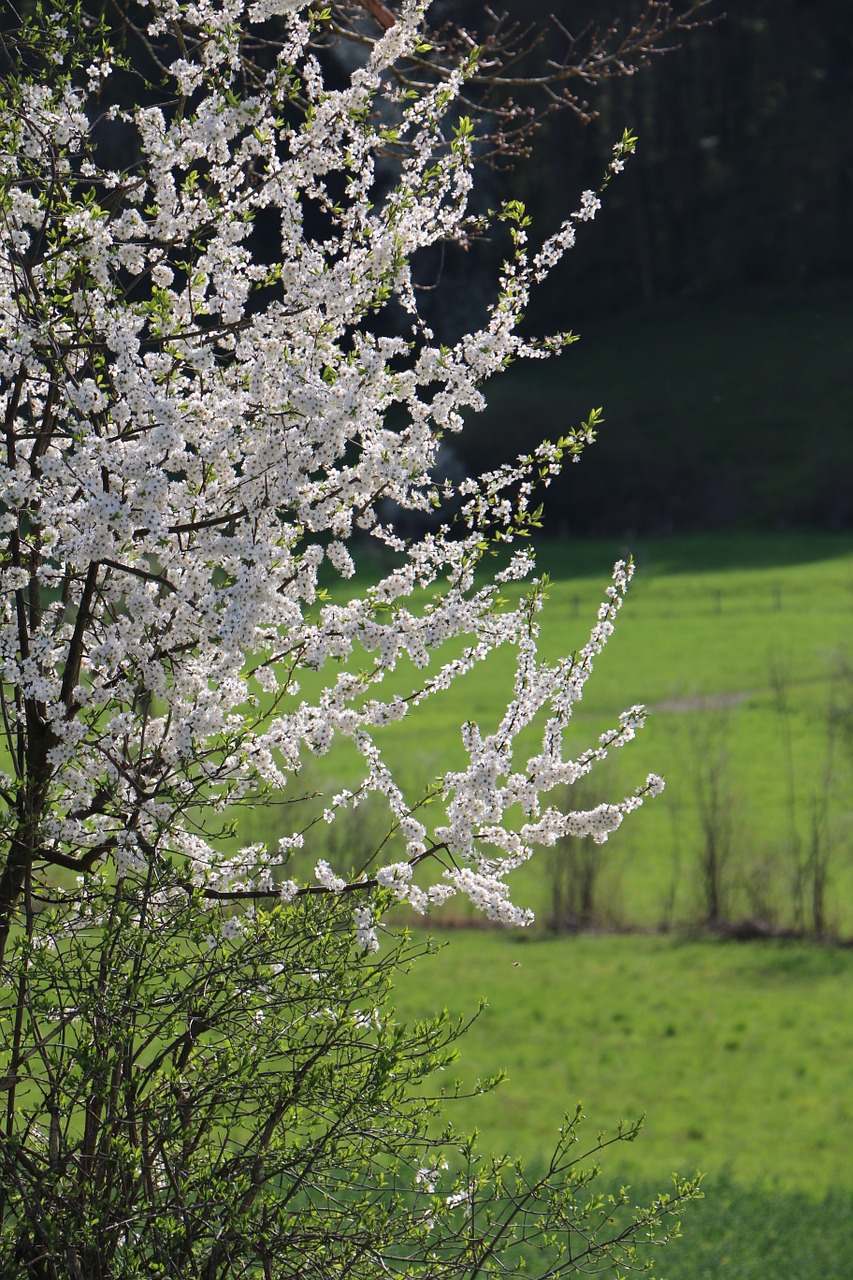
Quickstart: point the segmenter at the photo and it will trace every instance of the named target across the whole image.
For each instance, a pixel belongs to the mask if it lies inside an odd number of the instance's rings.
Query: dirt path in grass
[[[727,709],[739,705],[751,697],[771,694],[775,691],[772,686],[764,686],[756,689],[721,692],[714,694],[699,694],[665,699],[650,705],[649,710],[653,712],[674,713]],[[807,685],[829,684],[834,678],[830,673],[812,676],[805,676],[795,680],[785,681],[785,690],[792,690]]]
[[[705,695],[696,695],[687,697],[671,698],[654,704],[649,708],[651,712],[676,713],[723,709],[737,706],[752,696],[754,691],[748,690]]]

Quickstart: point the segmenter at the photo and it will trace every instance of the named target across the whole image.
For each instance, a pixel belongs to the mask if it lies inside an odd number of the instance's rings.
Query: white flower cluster
[[[443,1173],[447,1171],[449,1167],[447,1161],[442,1158],[433,1166],[425,1166],[417,1168],[414,1181],[416,1186],[431,1195],[435,1193],[437,1185],[441,1178]]]
[[[591,190],[586,190],[582,193],[580,209],[575,212],[573,216],[577,221],[589,221],[593,219],[601,207],[601,201],[595,192]]]
[[[371,910],[365,906],[364,908],[357,908],[354,914],[354,922],[356,929],[356,940],[360,948],[369,953],[375,952],[380,948]]]
[[[311,837],[299,823],[272,848],[255,844],[230,855],[226,840],[198,831],[200,805],[212,818],[268,789],[291,792],[301,759],[349,738],[365,762],[363,785],[327,804],[327,820],[371,791],[384,796],[406,855],[376,872],[372,881],[421,912],[459,892],[496,920],[524,924],[531,916],[510,901],[505,877],[533,851],[568,833],[604,839],[659,781],[620,803],[573,815],[542,806],[540,797],[580,777],[643,722],[635,707],[603,742],[576,760],[563,760],[562,735],[620,605],[631,569],[620,565],[586,647],[552,667],[535,653],[540,587],[513,607],[500,601],[502,586],[531,575],[533,556],[521,551],[488,582],[482,575],[485,548],[526,527],[534,484],[546,483],[591,432],[582,432],[457,486],[433,483],[439,442],[484,404],[483,383],[515,358],[545,356],[570,340],[560,333],[537,345],[516,332],[531,292],[574,243],[577,223],[593,218],[601,202],[595,192],[531,258],[520,222],[482,327],[443,347],[420,319],[410,264],[417,251],[468,235],[473,151],[464,128],[448,140],[466,71],[418,94],[400,95],[393,72],[420,40],[419,4],[404,0],[394,24],[339,87],[325,83],[305,3],[283,0],[183,6],[148,0],[145,19],[152,42],[180,22],[189,34],[168,72],[178,109],[150,105],[122,115],[131,168],[105,169],[91,140],[91,93],[109,92],[109,58],[91,63],[80,86],[24,84],[0,104],[3,228],[0,244],[0,404],[7,430],[0,476],[0,659],[14,778],[5,785],[6,829],[13,828],[17,787],[40,799],[40,849],[73,866],[112,857],[121,876],[162,852],[188,867],[188,882],[210,898],[273,895],[289,901],[309,887],[281,879],[283,863]],[[430,826],[404,795],[378,744],[380,734],[504,644],[517,650],[515,688],[495,733],[463,729],[469,765],[443,778],[444,809]],[[243,90],[239,34],[276,15],[281,55],[250,95]],[[359,546],[372,540],[389,566],[382,579],[343,604],[323,598],[320,566],[356,581]],[[461,516],[412,542],[381,521],[383,505],[418,512],[460,498]],[[513,744],[537,716],[545,718],[541,751],[517,766]],[[260,217],[277,241],[276,262],[260,260],[253,226]],[[347,884],[321,859],[311,888],[340,894]],[[376,949],[375,919],[359,906],[355,923],[360,946]],[[395,303],[409,319],[405,335],[370,317]],[[396,669],[424,673],[403,693],[381,688]],[[300,672],[324,675],[321,691],[300,696]],[[438,883],[415,883],[432,854]],[[528,820],[519,828],[507,815],[518,805]]]

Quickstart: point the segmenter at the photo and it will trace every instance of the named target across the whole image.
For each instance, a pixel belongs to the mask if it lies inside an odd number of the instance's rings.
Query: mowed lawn
[[[684,1212],[684,1237],[655,1259],[654,1275],[688,1279],[849,1280],[853,1245],[853,951],[794,942],[683,942],[651,936],[547,937],[460,929],[449,933],[440,954],[426,958],[397,983],[399,1015],[405,1019],[446,1007],[453,1013],[472,1012],[483,997],[489,1004],[461,1041],[456,1073],[466,1086],[503,1068],[508,1076],[494,1093],[453,1104],[448,1110],[464,1128],[479,1127],[482,1149],[512,1152],[534,1166],[545,1158],[562,1112],[583,1101],[588,1134],[645,1113],[646,1124],[636,1143],[612,1146],[602,1159],[602,1188],[629,1180],[639,1201],[668,1186],[671,1173],[705,1172],[705,1199]]]

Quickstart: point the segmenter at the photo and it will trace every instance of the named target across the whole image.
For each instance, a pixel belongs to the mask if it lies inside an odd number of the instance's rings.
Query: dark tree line
[[[671,301],[724,296],[745,291],[783,300],[813,296],[816,291],[848,286],[853,278],[853,189],[850,169],[853,105],[849,82],[853,63],[853,12],[847,0],[745,0],[712,24],[679,39],[680,48],[639,74],[598,84],[590,98],[597,115],[584,129],[570,113],[554,114],[547,123],[547,158],[534,170],[522,170],[531,206],[553,221],[583,182],[593,182],[613,140],[626,124],[640,136],[640,146],[629,171],[608,195],[605,230],[594,229],[583,251],[568,264],[576,304],[588,314],[607,314]],[[580,28],[594,7],[589,0],[565,0],[559,11],[565,25]],[[637,6],[630,0],[615,0],[607,9],[627,22]]]
[[[853,276],[851,145],[853,134],[853,9],[846,0],[740,0],[726,11],[721,0],[607,0],[508,0],[491,8],[482,0],[434,0],[429,13],[437,32],[465,27],[474,39],[519,51],[508,71],[522,83],[474,86],[471,95],[487,108],[482,120],[505,137],[514,174],[498,174],[482,196],[485,204],[507,194],[524,199],[540,227],[551,228],[576,202],[581,188],[598,184],[614,143],[626,126],[639,135],[640,145],[628,171],[610,191],[600,227],[592,227],[540,303],[543,323],[563,302],[567,276],[571,282],[575,320],[749,290],[787,299],[849,284]],[[392,20],[397,0],[340,0],[332,8],[334,19],[375,37]],[[542,115],[533,161],[512,157],[523,110]],[[122,24],[125,7],[119,0],[80,0],[90,19]],[[34,9],[36,0],[4,5],[4,28]],[[519,106],[516,123],[487,114],[509,98]],[[127,80],[127,95],[147,93],[139,77]],[[139,36],[124,36],[139,63]],[[443,55],[446,65],[453,63],[452,47]]]
[[[511,176],[541,230],[550,230],[584,187],[595,185],[624,126],[639,134],[637,153],[608,191],[602,211],[534,304],[533,329],[561,323],[580,330],[585,341],[558,366],[501,387],[487,414],[467,435],[468,465],[512,455],[520,437],[545,436],[604,401],[606,424],[594,449],[552,487],[545,507],[548,531],[625,536],[739,527],[773,530],[807,526],[838,530],[853,527],[849,477],[853,459],[849,305],[853,280],[853,185],[851,181],[853,9],[847,0],[743,0],[723,14],[719,4],[703,13],[719,20],[677,36],[675,48],[635,74],[589,86],[589,122],[566,110],[544,122],[547,145]],[[564,27],[579,32],[596,8],[591,0],[564,0],[557,11]],[[511,1],[533,21],[546,21],[548,0]],[[614,0],[607,10],[626,24],[639,7],[632,0]]]

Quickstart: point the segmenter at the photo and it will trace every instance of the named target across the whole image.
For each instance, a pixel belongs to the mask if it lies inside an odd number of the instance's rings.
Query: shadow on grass
[[[632,555],[645,580],[651,574],[663,575],[750,569],[779,568],[818,562],[853,555],[853,535],[790,531],[778,534],[739,533],[735,532],[653,538],[600,539],[568,538],[564,540],[535,539],[537,566],[554,580],[601,576],[616,559]]]
[[[853,1191],[834,1190],[818,1201],[803,1194],[740,1185],[723,1175],[703,1182],[705,1198],[687,1209],[682,1222],[683,1238],[671,1242],[655,1261],[654,1274],[667,1276],[667,1280],[787,1280],[850,1280],[853,1239]],[[642,1203],[643,1187],[633,1186],[638,1202]]]

